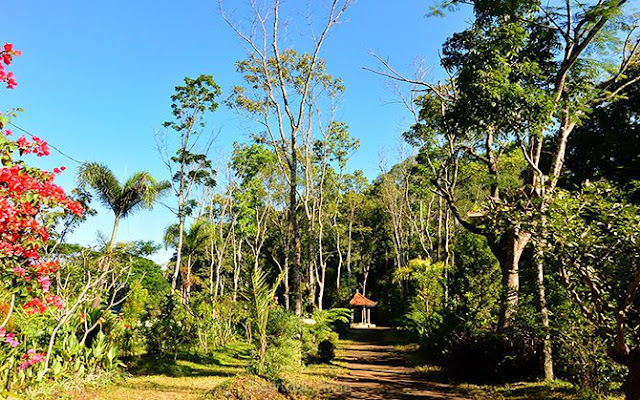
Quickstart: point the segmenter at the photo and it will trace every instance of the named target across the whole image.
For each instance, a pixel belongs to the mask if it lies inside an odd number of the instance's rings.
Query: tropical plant
[[[50,238],[49,223],[56,215],[65,214],[83,215],[83,207],[66,195],[62,188],[53,183],[55,178],[65,168],[55,168],[51,173],[29,165],[22,157],[32,153],[40,157],[49,155],[49,147],[46,141],[34,136],[30,141],[24,135],[15,140],[10,137],[13,132],[5,127],[10,123],[15,111],[0,114],[0,361],[0,395],[10,395],[9,391],[23,386],[28,382],[42,377],[47,370],[42,366],[49,355],[43,352],[44,346],[38,333],[34,328],[65,309],[66,305],[60,297],[50,291],[52,275],[61,268],[58,262],[45,259],[44,249]],[[6,82],[9,89],[16,86],[15,78],[12,73],[6,73],[5,65],[9,65],[14,57],[21,54],[7,42],[0,51],[0,82]]]
[[[148,172],[144,171],[135,173],[122,184],[106,165],[95,162],[85,162],[78,167],[78,180],[82,187],[90,186],[102,204],[114,213],[114,222],[110,239],[107,245],[108,254],[113,250],[120,220],[129,216],[144,208],[151,209],[158,199],[164,195],[170,186],[168,181],[157,182]]]
[[[95,162],[85,162],[78,167],[78,179],[82,187],[91,187],[103,205],[114,213],[114,222],[109,242],[106,247],[106,255],[100,263],[100,270],[104,272],[109,269],[117,232],[120,220],[127,217],[143,208],[151,209],[156,201],[165,193],[170,186],[169,182],[165,181],[158,182],[147,172],[137,172],[122,184],[106,165]],[[94,299],[93,307],[97,308],[100,304],[100,295]],[[103,286],[102,280],[98,285],[99,288]]]
[[[259,268],[255,268],[252,273],[247,291],[244,294],[244,298],[248,301],[250,310],[250,318],[255,334],[255,339],[257,348],[255,360],[256,362],[252,368],[254,372],[260,374],[264,373],[264,365],[268,347],[268,330],[269,316],[272,308],[276,306],[274,302],[274,297],[277,289],[283,277],[282,272],[271,287],[267,281],[268,276],[266,272]]]

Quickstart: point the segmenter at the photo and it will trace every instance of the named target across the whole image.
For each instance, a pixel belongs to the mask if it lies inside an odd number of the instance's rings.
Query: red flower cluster
[[[27,315],[40,314],[41,314],[45,313],[47,308],[45,304],[44,305],[40,299],[36,297],[29,301],[23,305],[23,309]]]
[[[46,299],[48,305],[52,306],[58,310],[59,311],[63,310],[64,308],[64,301],[59,296],[55,295],[48,295]]]
[[[43,206],[50,207],[61,205],[76,215],[82,215],[84,209],[80,204],[67,198],[62,188],[53,183],[54,174],[42,171],[24,168],[19,163],[12,166],[0,168],[0,258],[15,256],[38,260],[39,241],[46,242],[49,237],[47,229],[36,219]]]
[[[64,301],[58,296],[50,293],[51,275],[61,267],[57,262],[41,260],[40,251],[49,239],[49,233],[47,229],[53,211],[62,209],[79,216],[84,213],[83,205],[68,198],[62,188],[54,184],[54,177],[66,168],[55,168],[52,173],[28,166],[22,159],[14,159],[15,153],[45,156],[50,154],[49,145],[43,140],[34,136],[29,140],[23,136],[15,140],[10,139],[11,131],[3,128],[8,116],[0,115],[0,175],[0,281],[0,286],[8,288],[18,295],[16,299],[16,309],[30,315],[45,313],[49,307],[61,311],[65,306]],[[14,75],[5,69],[20,52],[14,49],[12,44],[7,43],[0,50],[0,82],[5,82],[8,88],[14,88],[16,84]],[[22,357],[22,363],[17,369],[23,370],[32,365],[44,361],[47,354],[30,349]],[[20,345],[15,332],[7,333],[4,328],[0,328],[0,342],[15,347]]]
[[[38,273],[40,275],[44,275],[53,273],[59,270],[60,269],[60,265],[58,261],[46,261],[44,262],[36,263],[30,266],[36,271],[34,272]]]
[[[5,65],[10,65],[12,61],[14,56],[20,56],[22,52],[13,49],[13,45],[6,42],[2,50],[0,50],[0,82],[7,82],[7,88],[12,89],[16,87],[17,83],[14,74],[11,72],[6,72]]]
[[[36,136],[33,136],[33,141],[31,142],[26,139],[25,136],[21,136],[17,141],[20,152],[21,155],[33,153],[40,157],[50,155],[49,147],[47,142],[43,140]]]
[[[19,370],[23,370],[32,365],[41,362],[45,362],[46,353],[36,353],[36,351],[32,349],[29,349],[26,354],[22,356],[23,362],[18,368]]]

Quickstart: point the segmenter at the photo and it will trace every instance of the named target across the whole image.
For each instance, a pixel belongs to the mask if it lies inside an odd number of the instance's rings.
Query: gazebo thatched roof
[[[378,303],[378,302],[370,300],[359,293],[356,293],[353,297],[350,302],[351,307],[375,307]]]

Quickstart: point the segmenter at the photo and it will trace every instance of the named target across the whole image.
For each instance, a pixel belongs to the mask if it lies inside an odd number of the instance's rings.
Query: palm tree
[[[157,181],[146,171],[137,172],[123,183],[119,182],[113,173],[106,165],[95,162],[87,162],[80,165],[78,169],[78,180],[81,186],[92,188],[102,204],[113,212],[115,217],[111,237],[107,246],[107,253],[101,266],[102,271],[108,270],[109,265],[114,246],[120,220],[144,208],[151,209],[156,201],[170,189],[170,183],[166,181]],[[94,300],[94,307],[99,306],[99,297],[97,297],[98,305]]]
[[[180,268],[182,283],[182,300],[185,304],[188,301],[194,281],[193,270],[202,259],[206,259],[209,255],[207,254],[208,244],[212,239],[212,233],[209,225],[203,220],[197,220],[191,226],[188,231],[184,231],[182,236],[183,238],[181,249],[182,255],[186,257],[186,266]],[[177,259],[177,252],[180,245],[179,237],[180,229],[180,224],[174,224],[167,227],[164,238],[165,248],[172,247],[176,248],[176,255],[174,255]]]
[[[157,182],[147,171],[137,172],[127,180],[124,184],[120,183],[111,170],[103,164],[95,162],[85,162],[78,169],[78,176],[80,185],[91,187],[103,205],[113,211],[115,218],[111,237],[107,249],[108,254],[112,252],[120,220],[144,208],[152,209],[155,202],[169,189],[170,185],[168,181]]]

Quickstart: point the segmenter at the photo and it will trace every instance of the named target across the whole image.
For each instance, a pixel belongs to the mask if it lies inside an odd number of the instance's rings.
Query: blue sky
[[[19,107],[25,111],[13,122],[44,139],[74,159],[106,163],[121,180],[140,170],[147,170],[160,179],[168,179],[168,173],[155,149],[154,132],[162,130],[162,123],[170,118],[170,96],[185,76],[213,75],[226,97],[231,86],[241,82],[233,64],[246,54],[243,45],[221,19],[217,9],[217,0],[138,0],[132,1],[31,0],[5,2],[1,41],[10,42],[24,53],[11,66],[19,81],[16,90],[0,90],[0,110]],[[463,28],[469,17],[468,13],[460,12],[444,18],[426,18],[430,1],[418,0],[357,0],[346,13],[344,21],[331,32],[321,55],[326,60],[330,73],[345,80],[346,90],[337,115],[350,126],[351,135],[361,139],[361,148],[351,159],[349,169],[362,169],[371,180],[379,173],[379,157],[384,153],[393,162],[401,133],[410,123],[410,117],[385,84],[385,80],[362,69],[377,66],[369,51],[375,51],[401,70],[411,74],[415,62],[422,58],[431,69],[430,78],[439,79],[438,49],[450,34]],[[152,211],[144,211],[121,222],[118,240],[153,240],[160,243],[165,228],[173,221],[170,213],[160,206]],[[247,123],[221,105],[207,128],[218,135],[211,152],[215,159],[228,152],[233,141],[242,141],[247,136]],[[299,48],[307,44],[305,18],[307,7],[320,1],[286,0],[288,26],[286,39]],[[99,213],[76,230],[70,240],[83,244],[95,244],[97,231],[111,232],[112,214],[98,206]],[[33,160],[46,169],[62,165],[68,168],[57,180],[67,190],[74,188],[76,164],[55,151],[45,160]],[[244,0],[225,0],[225,8],[235,12],[234,17],[241,19],[248,8]],[[155,256],[160,261],[168,259],[168,251]]]

